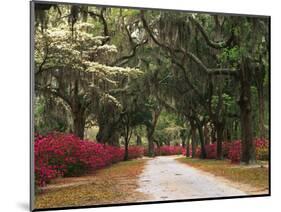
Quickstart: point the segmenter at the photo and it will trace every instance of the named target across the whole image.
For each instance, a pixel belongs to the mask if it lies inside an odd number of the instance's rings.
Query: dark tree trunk
[[[216,131],[214,125],[211,130],[211,141],[212,143],[216,142]]]
[[[153,138],[154,143],[156,144],[157,148],[160,148],[161,144],[160,144],[159,140],[157,140]]]
[[[265,103],[264,96],[263,87],[261,87],[257,89],[258,93],[258,102],[259,118],[259,134],[261,138],[265,138],[265,119],[264,115],[265,111]]]
[[[75,112],[71,113],[73,114],[73,133],[77,136],[82,139],[84,139],[85,120],[84,113],[83,111],[77,111],[79,112]]]
[[[192,148],[192,158],[195,158],[196,148],[196,129],[194,124],[193,121],[190,122],[191,126],[191,132],[192,146],[191,144]]]
[[[252,130],[252,124],[251,91],[251,70],[249,66],[249,60],[244,60],[242,63],[242,68],[241,66],[239,75],[240,81],[240,98],[239,102],[240,110],[241,118],[240,116],[241,122],[242,144],[242,153],[241,162],[245,163],[246,164],[252,164],[256,163],[255,152],[255,147],[253,143]]]
[[[233,123],[234,127],[233,131],[234,129],[233,135],[234,133],[234,139],[238,139],[239,137],[238,133],[239,135],[238,130],[238,126],[239,122],[238,121],[234,121],[234,125]]]
[[[225,138],[226,141],[231,142],[232,138],[231,132],[229,128],[227,128],[225,132],[226,136],[226,140]]]
[[[223,123],[216,123],[215,127],[216,125],[217,141],[217,152],[216,159],[221,160],[223,159],[222,145],[223,139]]]
[[[73,131],[75,135],[82,139],[84,138],[85,120],[85,108],[83,108],[81,102],[79,102],[79,94],[78,96],[79,90],[79,81],[77,80],[75,80],[74,85],[74,95],[72,100],[73,100],[70,106],[71,106],[73,122]]]
[[[132,130],[130,126],[129,117],[127,117],[127,120],[125,128],[125,137],[124,135],[125,141],[125,150],[124,157],[124,161],[127,161],[129,158],[129,143],[131,138],[132,132]]]
[[[142,144],[142,140],[140,135],[137,135],[136,144],[137,146],[141,146]]]
[[[149,129],[147,133],[148,145],[148,156],[150,157],[154,157],[154,151],[153,136],[153,132],[150,130]]]
[[[205,144],[210,144],[210,140],[209,131],[207,124],[205,124],[204,128],[204,132]]]
[[[120,136],[118,132],[110,125],[106,125],[100,124],[99,126],[99,130],[97,134],[96,138],[99,143],[103,143],[104,144],[106,143],[110,145],[116,146],[120,146],[119,142],[119,138]]]
[[[147,126],[146,129],[147,127],[147,131],[148,147],[148,156],[150,157],[154,157],[155,153],[154,155],[154,140],[153,136],[157,122],[161,112],[161,108],[159,108],[155,110],[152,113],[152,119],[151,126]]]
[[[205,159],[206,157],[206,153],[204,141],[204,138],[202,126],[199,124],[197,126],[199,137],[200,144],[201,148],[201,153],[200,158]]]
[[[259,131],[258,135],[262,138],[265,138],[265,106],[264,85],[264,81],[266,73],[266,68],[263,64],[261,59],[260,57],[259,65],[260,63],[259,67],[256,67],[254,73],[258,97],[258,103],[259,121]]]
[[[126,138],[125,141],[125,148],[124,157],[124,161],[127,161],[129,158],[129,152],[128,145],[129,147],[129,142]]]
[[[190,139],[189,136],[186,142],[186,157],[189,158],[190,156]]]

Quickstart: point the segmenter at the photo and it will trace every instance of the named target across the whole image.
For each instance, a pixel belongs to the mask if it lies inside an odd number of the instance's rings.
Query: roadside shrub
[[[235,140],[237,141],[232,141],[229,148],[228,157],[231,161],[231,163],[238,163],[240,162],[241,148],[241,140]]]
[[[237,140],[229,142],[224,142],[222,143],[222,147],[223,157],[231,160],[231,163],[238,163],[240,162],[241,154],[241,140]],[[268,160],[269,158],[269,145],[267,140],[263,139],[256,139],[252,142],[254,142],[256,151],[256,159],[259,160]],[[212,144],[206,144],[205,146],[206,154],[206,158],[209,159],[215,159],[217,153],[216,148],[217,150],[216,142]],[[196,149],[195,157],[200,157],[201,149],[202,148],[198,147]],[[182,152],[183,155],[186,155],[186,149],[183,149]],[[192,154],[191,145],[190,147],[190,155]]]
[[[268,160],[269,158],[269,145],[267,140],[258,138],[253,141],[255,146],[256,154],[256,159],[259,160]],[[228,149],[229,149],[228,153],[228,157],[231,161],[233,163],[239,163],[241,158],[241,151],[242,149],[241,140],[236,140],[238,141],[232,141],[229,145]]]
[[[133,159],[141,157],[144,155],[144,148],[139,146],[129,146],[128,153],[128,157],[129,159]]]
[[[186,148],[182,148],[182,155],[186,156]]]
[[[185,151],[185,149],[178,145],[177,146],[173,146],[163,145],[165,146],[155,147],[154,148],[154,155],[157,156],[163,156],[174,155],[178,155],[182,154],[183,151]],[[146,149],[148,148],[144,149],[144,155],[147,156],[148,156],[148,149]]]
[[[124,149],[122,148],[106,145],[87,140],[82,140],[74,135],[68,134],[55,133],[45,136],[35,135],[34,149],[35,153],[35,178],[37,186],[45,186],[50,180],[59,176],[77,176],[89,171],[99,169],[109,165],[123,160],[124,156]],[[139,147],[129,147],[129,158],[131,159],[143,156],[143,148]]]
[[[196,147],[195,152],[195,157],[198,158],[200,157],[201,153],[201,148],[200,147]],[[192,156],[192,146],[190,145],[189,149],[190,157]],[[182,153],[185,157],[186,155],[186,148],[183,148],[182,151]]]
[[[217,154],[217,147],[216,143],[211,143],[213,144],[209,144],[205,145],[206,157],[208,159],[215,159]]]
[[[165,156],[170,155],[177,155],[181,154],[182,150],[182,147],[180,146],[161,146],[161,147],[157,149],[158,156],[159,155]]]
[[[255,140],[256,152],[256,158],[259,160],[268,160],[269,158],[269,142],[267,140],[263,139],[257,139]]]
[[[211,144],[206,144],[205,146],[206,154],[206,158],[209,159],[216,159],[217,157],[217,143],[215,142]],[[229,147],[230,143],[228,142],[223,142],[222,145],[222,152],[223,158],[228,158]]]

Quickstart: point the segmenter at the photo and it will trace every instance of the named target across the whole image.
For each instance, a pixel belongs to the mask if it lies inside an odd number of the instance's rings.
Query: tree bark
[[[258,102],[259,118],[259,135],[261,138],[265,138],[265,118],[264,114],[265,110],[265,105],[264,94],[263,87],[261,87],[257,89],[258,93]]]
[[[250,66],[249,68],[250,63],[248,59],[246,59],[242,61],[242,65],[240,71],[239,77],[240,81],[240,101],[239,99],[241,125],[242,141],[242,151],[241,162],[247,164],[252,164],[256,163],[255,152],[255,147],[253,143],[252,126],[252,118],[251,97],[251,71]]]
[[[201,159],[205,159],[206,157],[206,153],[204,141],[204,136],[202,127],[199,123],[197,126],[199,137],[200,144],[201,148],[201,153],[200,157]]]
[[[148,147],[148,156],[150,157],[154,157],[154,141],[153,136],[158,119],[160,115],[162,109],[160,108],[156,109],[152,112],[152,119],[151,126],[147,126],[147,131]]]
[[[223,138],[223,124],[221,123],[216,123],[215,127],[216,125],[217,141],[217,152],[216,159],[218,160],[222,160],[223,158],[222,146]]]
[[[194,124],[192,120],[190,123],[191,127],[191,131],[192,145],[192,158],[195,158],[196,148],[196,129]]]
[[[208,126],[209,125],[205,124],[204,129],[204,134],[205,144],[210,144],[210,139]]]
[[[151,129],[147,129],[147,133],[148,145],[148,156],[150,157],[154,157],[154,150],[153,135],[153,131]]]
[[[186,142],[186,157],[189,158],[190,156],[190,138],[189,136]]]
[[[136,144],[137,146],[141,146],[142,144],[142,140],[140,135],[137,135]]]
[[[99,130],[97,134],[96,138],[99,143],[106,143],[110,145],[116,146],[120,146],[119,139],[120,136],[118,132],[117,133],[113,126],[104,124],[99,124]]]
[[[82,139],[84,139],[84,135],[85,123],[85,118],[81,112],[76,112],[78,113],[73,113],[73,133],[77,136]]]
[[[129,158],[129,152],[128,145],[129,147],[129,142],[126,138],[125,141],[125,148],[124,157],[124,161],[127,161]]]

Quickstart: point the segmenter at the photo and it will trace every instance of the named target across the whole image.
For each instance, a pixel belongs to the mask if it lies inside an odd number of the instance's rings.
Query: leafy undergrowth
[[[146,162],[146,159],[140,159],[131,161],[121,162],[110,167],[96,171],[95,173],[84,176],[78,177],[59,178],[52,181],[50,185],[48,185],[43,193],[36,195],[35,202],[35,208],[51,208],[75,206],[81,206],[101,204],[119,203],[132,202],[145,199],[142,193],[136,191],[137,185],[137,177],[142,171]]]
[[[248,166],[228,163],[230,162],[226,160],[214,160],[204,159],[204,160],[188,158],[178,158],[177,161],[187,164],[191,166],[213,174],[217,176],[220,176],[237,183],[241,183],[246,184],[255,188],[255,191],[267,192],[268,188],[268,177],[269,173],[266,165],[260,166],[262,165],[254,166]]]

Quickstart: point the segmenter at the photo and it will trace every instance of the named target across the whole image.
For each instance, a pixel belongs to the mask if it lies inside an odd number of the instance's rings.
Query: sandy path
[[[157,157],[148,161],[146,166],[143,172],[140,176],[139,181],[139,186],[138,191],[145,193],[148,197],[149,201],[155,201],[168,200],[183,199],[206,198],[218,197],[231,196],[236,196],[247,195],[246,193],[231,186],[227,184],[218,178],[211,175],[207,175],[203,172],[174,160],[177,156],[163,156],[161,157]]]

